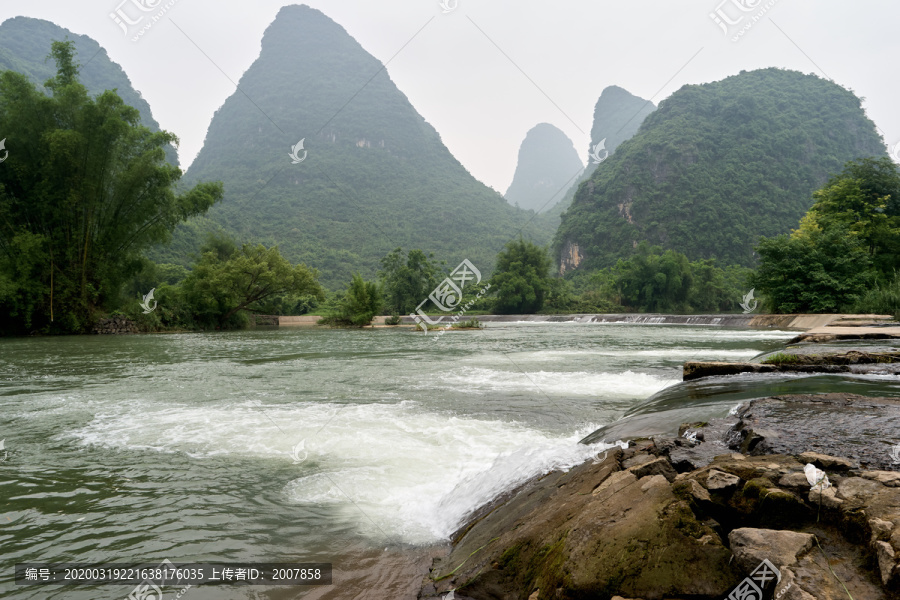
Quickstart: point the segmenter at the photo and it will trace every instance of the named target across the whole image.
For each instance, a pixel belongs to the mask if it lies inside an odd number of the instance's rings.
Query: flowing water
[[[650,396],[679,382],[685,360],[742,360],[778,348],[795,333],[688,326],[555,323],[502,323],[480,331],[450,332],[440,337],[396,329],[354,330],[292,329],[202,334],[44,338],[0,340],[0,439],[6,439],[6,458],[0,464],[0,596],[14,598],[126,598],[132,586],[24,587],[12,584],[12,565],[18,562],[88,562],[157,563],[163,561],[334,562],[334,583],[330,588],[193,588],[184,593],[187,600],[210,598],[315,598],[414,597],[431,550],[444,543],[473,509],[535,475],[580,463],[609,447],[609,443],[578,444],[586,435],[639,409]],[[723,415],[735,398],[712,407]]]

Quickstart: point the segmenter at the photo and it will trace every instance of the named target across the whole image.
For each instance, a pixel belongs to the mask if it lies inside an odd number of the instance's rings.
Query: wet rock
[[[622,462],[622,466],[627,469],[632,467],[637,466],[651,462],[657,458],[652,455],[648,454],[638,454],[627,459]]]
[[[897,576],[897,564],[896,555],[891,545],[883,541],[875,541],[876,554],[880,573],[883,585],[888,586],[891,581]]]
[[[838,509],[844,502],[844,500],[837,498],[835,489],[832,487],[822,490],[821,488],[817,487],[810,490],[808,498],[811,503],[831,509]]]
[[[707,489],[702,486],[695,479],[686,479],[687,490],[692,498],[697,502],[703,503],[706,502],[711,502],[711,497]]]
[[[864,471],[861,475],[862,477],[876,481],[888,487],[900,487],[900,472],[890,471]]]
[[[709,473],[706,484],[707,490],[715,492],[724,492],[736,488],[741,481],[739,477],[716,470],[711,470]]]
[[[636,483],[638,479],[631,471],[620,471],[614,473],[592,492],[593,495],[603,494],[605,493],[614,494]]]
[[[739,566],[746,572],[750,572],[758,566],[766,558],[778,568],[788,567],[796,563],[799,558],[813,547],[815,537],[811,534],[780,530],[748,528],[739,528],[732,531],[728,537],[732,551]]]
[[[598,482],[597,465],[586,463],[564,475],[543,477],[469,527],[446,559],[436,564],[430,576],[441,593],[457,588],[456,594],[480,600],[528,598],[536,589],[548,590],[547,598],[621,597],[660,600],[664,597],[721,597],[739,581],[736,567],[729,564],[731,554],[716,531],[696,517],[687,503],[673,492],[668,475],[674,480],[675,470],[655,461],[605,475]]]
[[[800,455],[806,451],[830,457],[841,457],[866,469],[897,471],[900,466],[891,462],[891,444],[877,440],[891,440],[900,429],[900,399],[861,396],[855,394],[829,393],[818,394],[775,396],[751,401],[739,411],[739,421],[734,429],[736,441],[730,444],[733,449],[752,455],[777,454]],[[876,440],[862,445],[855,440]]]
[[[862,503],[882,489],[881,484],[870,480],[857,477],[850,477],[840,480],[836,494],[837,497],[844,500],[854,501]]]
[[[784,475],[778,482],[779,486],[791,488],[807,488],[811,487],[804,472],[800,471]]]
[[[662,475],[670,482],[674,481],[677,473],[669,461],[665,458],[660,457],[643,464],[628,468],[627,471],[633,473],[638,479],[649,475]]]
[[[848,470],[857,467],[852,461],[844,458],[831,456],[814,452],[804,452],[799,457],[802,462],[811,463],[823,470]]]
[[[634,452],[618,453],[597,465],[589,461],[565,473],[554,472],[528,483],[505,500],[479,512],[478,517],[461,531],[447,557],[436,562],[419,598],[443,597],[452,588],[457,598],[477,600],[575,600],[588,597],[663,600],[675,598],[722,598],[765,558],[781,569],[782,581],[775,590],[780,600],[845,600],[848,591],[859,600],[895,600],[900,589],[900,489],[891,486],[894,471],[849,470],[830,474],[833,488],[811,490],[796,454],[747,456],[731,453],[717,455],[708,466],[677,475],[665,457],[656,457],[659,447],[642,447]],[[714,491],[720,480],[732,494],[711,493],[703,484],[712,481]],[[727,535],[730,549],[722,542]]]
[[[641,484],[641,491],[648,491],[653,488],[658,487],[667,487],[669,483],[665,477],[661,475],[651,475],[640,479],[638,483]]]
[[[889,538],[893,529],[894,523],[877,518],[867,520],[872,532],[872,537],[871,541],[873,542],[880,540],[885,540]]]

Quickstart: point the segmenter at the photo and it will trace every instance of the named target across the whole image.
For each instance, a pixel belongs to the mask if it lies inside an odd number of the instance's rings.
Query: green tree
[[[551,261],[545,248],[523,239],[507,242],[504,250],[498,255],[496,269],[491,280],[492,292],[498,296],[494,308],[495,312],[502,314],[531,314],[540,311],[551,288],[549,271],[551,266]]]
[[[663,252],[662,248],[641,242],[634,257],[626,261],[620,260],[613,271],[616,279],[616,284],[624,304],[636,310],[653,312],[666,311],[688,311],[688,300],[693,280],[690,263],[685,255],[671,250]]]
[[[383,288],[387,309],[394,315],[408,314],[414,311],[417,305],[427,298],[429,293],[436,287],[439,281],[440,266],[433,261],[433,254],[427,255],[419,249],[410,250],[405,257],[402,248],[398,248],[381,259],[382,268],[379,272],[379,278]]]
[[[343,296],[339,301],[337,310],[320,320],[320,324],[361,327],[370,324],[372,320],[382,309],[384,305],[384,299],[379,285],[375,282],[366,282],[360,274],[356,273]]]
[[[832,228],[826,231],[808,230],[802,235],[783,235],[772,238],[763,238],[757,246],[761,261],[758,270],[750,276],[750,284],[764,295],[772,311],[784,313],[819,312],[839,312],[857,302],[874,280],[869,253],[861,240],[844,229]]]
[[[890,278],[896,268],[900,267],[900,187],[900,171],[895,163],[886,156],[878,159],[868,158],[848,162],[841,174],[831,178],[826,186],[814,193],[815,202],[809,212],[807,228],[820,228],[826,230],[841,228],[858,238],[869,253],[874,267],[880,276]]]
[[[0,171],[0,319],[9,333],[35,329],[50,332],[80,332],[88,329],[99,311],[116,304],[123,284],[143,268],[142,251],[168,239],[177,223],[204,212],[223,196],[221,183],[202,183],[178,195],[174,190],[182,170],[166,162],[166,146],[178,142],[170,132],[153,132],[139,124],[139,114],[111,90],[91,99],[78,79],[73,42],[53,42],[51,54],[57,65],[57,75],[46,83],[50,96],[39,90],[23,75],[9,71],[0,72],[0,124],[9,154]]]
[[[277,247],[267,248],[262,245],[252,246],[246,244],[223,257],[222,244],[209,246],[182,285],[186,299],[193,309],[197,322],[203,326],[229,327],[241,324],[233,319],[240,311],[261,312],[276,298],[284,296],[299,297],[311,295],[319,299],[324,299],[324,293],[317,281],[317,272],[301,264],[293,265],[282,256]]]

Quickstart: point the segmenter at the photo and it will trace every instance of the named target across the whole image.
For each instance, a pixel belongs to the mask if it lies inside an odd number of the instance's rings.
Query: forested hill
[[[551,209],[552,214],[561,215],[570,205],[580,184],[588,179],[600,163],[593,156],[597,147],[596,156],[604,161],[609,155],[613,154],[620,144],[635,135],[645,118],[657,108],[652,102],[634,95],[618,86],[608,86],[602,92],[595,106],[591,134],[591,142],[585,155],[587,165],[583,172],[567,190],[562,200]],[[602,150],[597,146],[602,145]]]
[[[561,200],[568,188],[567,184],[583,170],[584,166],[578,156],[573,143],[561,130],[547,123],[540,123],[528,131],[520,147],[516,169],[512,183],[504,196],[510,204],[529,210],[546,211]]]
[[[0,70],[11,70],[24,74],[40,86],[56,74],[55,66],[52,60],[47,60],[52,42],[69,39],[74,42],[76,50],[76,62],[81,65],[80,78],[90,94],[95,95],[107,90],[115,89],[124,102],[138,110],[143,124],[155,132],[161,128],[152,115],[150,106],[133,87],[130,80],[122,68],[110,59],[106,51],[93,39],[87,36],[79,35],[48,21],[20,16],[6,20],[0,26]],[[170,161],[178,163],[175,150],[170,148],[167,152]]]
[[[203,148],[186,176],[186,182],[221,180],[225,185],[225,199],[210,212],[208,220],[194,222],[177,233],[175,244],[156,257],[169,262],[183,259],[195,247],[201,229],[213,223],[243,239],[278,245],[288,259],[304,262],[320,270],[323,282],[331,287],[347,282],[355,270],[371,276],[383,256],[396,247],[419,248],[454,266],[465,258],[489,272],[498,251],[524,227],[524,235],[546,244],[553,235],[549,220],[541,217],[529,224],[534,214],[510,206],[501,195],[476,180],[447,150],[435,129],[420,116],[403,93],[399,91],[380,62],[362,48],[343,28],[317,10],[297,5],[282,8],[262,39],[260,56],[242,76],[237,90],[214,115]],[[303,148],[295,156],[303,161],[295,165],[288,153],[303,139]]]
[[[579,188],[571,208],[564,215],[553,245],[565,271],[580,266],[603,267],[629,255],[641,240],[682,252],[693,258],[716,258],[728,263],[752,265],[753,248],[761,235],[772,236],[794,229],[813,201],[811,194],[853,158],[885,155],[885,146],[854,93],[814,75],[772,68],[738,74],[714,83],[684,86],[665,100],[647,117],[637,134],[598,167],[589,180]]]

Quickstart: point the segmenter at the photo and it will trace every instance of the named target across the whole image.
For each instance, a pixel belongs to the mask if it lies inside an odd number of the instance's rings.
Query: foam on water
[[[635,349],[597,350],[592,349],[574,350],[546,350],[516,353],[513,357],[516,363],[525,361],[532,362],[545,362],[576,361],[592,357],[619,357],[624,359],[645,357],[650,358],[692,359],[734,359],[751,358],[759,354],[759,350],[749,349],[723,350],[715,349],[669,348],[665,349],[639,350]],[[500,362],[507,359],[503,357],[498,358],[488,355],[470,359],[466,362],[483,362],[489,360]]]
[[[537,371],[531,372],[511,371],[482,368],[466,368],[442,374],[430,387],[434,385],[465,389],[478,393],[488,393],[494,391],[538,391],[553,396],[588,396],[595,397],[599,394],[638,398],[650,396],[664,388],[677,383],[680,379],[654,376],[650,374],[628,371],[618,373],[594,372],[559,372]]]
[[[412,401],[393,404],[341,405],[329,403],[306,403],[289,406],[262,406],[248,402],[242,405],[195,407],[180,405],[141,407],[141,416],[124,406],[97,416],[85,426],[69,434],[84,444],[120,449],[186,453],[200,461],[227,455],[259,459],[258,468],[297,468],[297,478],[287,484],[284,491],[291,503],[330,506],[356,523],[365,534],[378,538],[420,544],[445,539],[480,505],[532,477],[556,469],[567,469],[603,452],[609,444],[581,445],[576,442],[597,426],[593,424],[569,436],[552,435],[511,422],[457,417],[451,414],[424,410]],[[291,450],[302,440],[304,461],[295,465]]]

